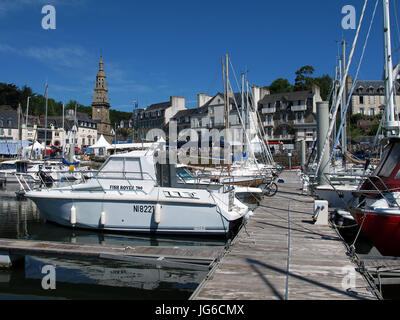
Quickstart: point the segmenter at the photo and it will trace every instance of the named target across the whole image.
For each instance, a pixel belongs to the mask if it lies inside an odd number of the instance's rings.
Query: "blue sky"
[[[355,34],[354,30],[343,30],[341,26],[343,5],[354,5],[359,23],[363,0],[308,0],[302,1],[286,0],[274,1],[200,0],[139,1],[133,0],[1,0],[0,7],[0,82],[14,83],[19,86],[28,85],[36,92],[43,93],[46,81],[49,85],[49,95],[59,101],[78,100],[81,104],[90,105],[100,52],[103,54],[105,71],[109,82],[109,94],[113,110],[132,111],[132,101],[138,99],[140,107],[145,107],[153,103],[168,101],[171,95],[186,97],[188,107],[195,107],[197,93],[206,93],[212,95],[222,90],[221,59],[228,52],[238,77],[241,71],[248,70],[248,78],[251,85],[265,86],[278,78],[286,78],[293,82],[295,77],[294,72],[304,65],[313,65],[317,75],[328,74],[333,75],[338,49],[337,43],[344,36],[351,44]],[[381,79],[383,67],[382,9],[379,5],[367,51],[361,70],[360,79],[367,80]],[[351,70],[352,75],[360,58],[360,53],[376,0],[369,0],[365,18]],[[42,15],[41,10],[45,4],[53,4],[56,10],[56,30],[44,30],[41,26]],[[392,0],[392,25],[393,51],[399,46],[399,39],[396,8],[400,8],[399,0]],[[393,61],[398,62],[398,52]]]

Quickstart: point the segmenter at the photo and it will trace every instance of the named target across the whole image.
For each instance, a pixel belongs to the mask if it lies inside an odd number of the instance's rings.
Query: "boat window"
[[[16,172],[21,173],[26,173],[27,171],[27,163],[23,162],[17,162],[16,165]]]
[[[0,170],[12,170],[16,169],[16,164],[4,163],[2,163],[0,167]]]
[[[108,160],[103,166],[100,170],[98,174],[98,177],[105,178],[123,178],[123,167],[124,163],[123,158],[117,158],[113,157],[115,158],[109,158]]]
[[[191,175],[190,171],[189,173],[185,168],[177,168],[176,171],[177,171],[177,175],[185,181],[196,179]]]
[[[400,179],[400,168],[397,174],[396,173],[395,179]]]
[[[127,178],[134,179],[143,179],[141,167],[139,158],[125,158],[125,165],[124,169],[125,175]]]
[[[378,176],[382,177],[386,177],[386,178],[390,176],[394,169],[396,167],[400,160],[400,143],[396,143],[391,149],[390,147],[390,152],[383,164],[383,165],[378,172]]]
[[[157,182],[159,186],[164,187],[171,187],[171,177],[170,173],[171,169],[169,164],[161,164],[157,163],[156,166],[156,170]]]

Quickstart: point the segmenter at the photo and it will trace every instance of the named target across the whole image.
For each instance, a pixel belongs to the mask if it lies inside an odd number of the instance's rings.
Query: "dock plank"
[[[301,194],[301,186],[299,178],[295,172],[284,172],[280,177],[286,182],[279,185],[279,192],[273,197],[264,199],[237,236],[221,261],[212,271],[207,278],[192,295],[191,299],[198,300],[212,299],[221,300],[287,300],[349,300],[377,299],[364,277],[356,271],[356,265],[352,263],[346,254],[346,248],[334,229],[329,226],[315,226],[312,221],[314,203],[313,198]],[[342,284],[347,273],[350,269],[354,273],[356,286],[348,288]]]
[[[162,258],[186,261],[197,261],[200,263],[211,263],[220,255],[222,248],[218,246],[214,247],[172,247],[158,246],[117,247],[94,245],[76,244],[57,242],[52,242],[29,240],[20,240],[0,239],[0,251],[7,252],[11,254],[47,254],[58,255],[81,256],[102,258],[102,256],[125,257]]]

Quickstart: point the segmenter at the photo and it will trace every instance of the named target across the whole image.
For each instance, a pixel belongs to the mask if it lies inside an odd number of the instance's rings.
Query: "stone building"
[[[0,109],[0,140],[18,140],[18,111],[15,109],[9,106],[1,106]]]
[[[106,77],[103,66],[103,59],[101,55],[99,65],[99,70],[96,76],[96,80],[94,84],[94,96],[92,100],[92,118],[97,124],[97,130],[99,136],[103,135],[110,144],[113,138],[112,131],[112,127],[110,121],[109,112],[110,106],[110,102],[108,98],[108,82],[106,81]]]
[[[364,115],[373,116],[383,113],[386,105],[385,88],[385,81],[357,81],[355,86],[351,100],[350,108],[352,114],[360,114]],[[394,83],[396,83],[396,87],[395,104],[400,107],[400,97],[399,92],[400,86],[398,80]],[[353,84],[353,79],[348,75],[346,86],[347,86],[347,92],[350,92]]]
[[[152,136],[148,136],[148,132],[153,129],[159,129],[164,131],[167,136],[169,127],[168,126],[170,121],[178,112],[182,110],[186,110],[186,99],[183,97],[171,96],[170,101],[161,103],[154,104],[149,106],[145,109],[138,110],[135,131],[136,131],[135,135],[138,141],[143,141],[147,139],[152,141],[155,138]]]
[[[280,145],[286,150],[290,150],[297,149],[296,145],[300,140],[305,139],[307,148],[311,148],[316,138],[317,129],[316,116],[316,103],[322,101],[319,87],[314,85],[312,90],[306,91],[291,92],[275,94],[269,94],[264,96],[259,103],[258,108],[266,138],[270,143]]]
[[[198,107],[178,112],[172,119],[177,122],[178,132],[184,129],[191,128],[197,132],[199,140],[201,139],[202,130],[206,129],[210,130],[214,129],[221,130],[225,129],[226,123],[225,101],[224,94],[218,92],[215,96],[211,96],[203,94],[198,94]],[[241,93],[230,93],[229,98],[229,127],[232,129],[242,130],[245,117],[242,113],[242,98]],[[249,97],[249,118],[248,127],[250,134],[249,139],[251,140],[258,131],[258,123],[255,106],[256,106],[261,97],[267,93],[266,89],[254,86]],[[245,105],[247,104],[245,100]]]

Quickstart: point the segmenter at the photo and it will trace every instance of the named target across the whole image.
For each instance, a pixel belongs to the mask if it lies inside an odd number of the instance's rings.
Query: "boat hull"
[[[329,187],[323,188],[325,187],[317,187],[313,189],[319,199],[327,200],[330,207],[341,209],[346,209],[354,200],[353,192],[357,189],[339,189],[335,190]]]
[[[151,233],[166,234],[225,235],[230,231],[233,223],[228,221],[223,215],[218,212],[219,208],[216,206],[204,204],[195,205],[170,202],[166,203],[160,203],[160,215],[157,219],[155,216],[156,201],[137,201],[86,199],[59,199],[31,198],[36,204],[39,210],[45,219],[63,226],[90,229],[118,232]],[[76,221],[71,220],[71,208],[74,207]],[[160,219],[158,224],[155,220]],[[102,212],[103,214],[103,224],[102,223]]]
[[[362,228],[363,233],[367,236],[382,255],[389,256],[400,257],[400,215],[387,212],[373,212],[366,210],[355,208],[350,210],[352,215],[357,221],[358,225],[363,227]]]

